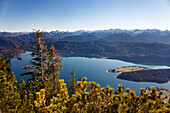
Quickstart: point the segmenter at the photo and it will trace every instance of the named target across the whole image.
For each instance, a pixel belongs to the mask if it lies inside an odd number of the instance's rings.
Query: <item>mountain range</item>
[[[170,31],[167,30],[163,31],[156,29],[150,29],[142,30],[138,29],[132,30],[112,29],[108,29],[110,30],[103,30],[89,31],[79,30],[74,32],[62,31],[57,30],[55,31],[48,32],[44,32],[44,38],[54,38],[62,40],[71,41],[84,41],[97,40],[101,39],[106,40],[117,42],[138,42],[151,43],[155,42],[167,44],[170,44]],[[0,37],[12,37],[29,38],[33,38],[33,33],[31,32],[12,32],[14,33],[8,32],[0,32]]]

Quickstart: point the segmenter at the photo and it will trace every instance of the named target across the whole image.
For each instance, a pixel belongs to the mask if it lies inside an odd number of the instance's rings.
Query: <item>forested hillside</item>
[[[46,45],[47,44],[48,48],[52,43],[58,51],[60,53],[69,53],[73,52],[79,54],[88,54],[97,56],[102,57],[114,58],[122,60],[140,63],[153,63],[170,64],[170,52],[166,52],[170,50],[170,45],[163,44],[157,43],[152,43],[132,42],[114,42],[100,39],[100,40],[87,41],[83,42],[75,41],[65,41],[54,38],[50,38],[45,40]],[[35,45],[34,39],[21,38],[17,37],[0,37],[0,47],[4,49],[1,50],[14,50],[15,53],[20,51],[21,50],[22,50],[18,55],[24,51],[30,51],[32,50],[31,46]],[[8,56],[15,56],[17,55],[10,52],[9,51]],[[5,52],[1,52],[0,54],[6,56]]]

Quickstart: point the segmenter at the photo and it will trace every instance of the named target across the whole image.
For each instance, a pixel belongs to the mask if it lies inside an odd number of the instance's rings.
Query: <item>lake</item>
[[[151,65],[137,64],[114,59],[106,59],[91,57],[67,57],[62,56],[63,60],[62,63],[63,67],[63,71],[61,71],[60,79],[64,79],[67,84],[68,84],[68,80],[70,79],[70,74],[74,69],[76,72],[75,76],[77,81],[80,78],[87,77],[88,79],[88,81],[94,81],[98,83],[103,87],[106,87],[108,84],[116,90],[117,90],[117,85],[120,84],[127,88],[135,89],[137,94],[139,94],[140,90],[140,88],[150,87],[151,86],[155,86],[168,89],[170,90],[170,83],[162,83],[162,84],[150,82],[136,82],[124,80],[117,79],[116,76],[120,73],[111,73],[105,72],[109,69],[118,68],[125,66],[136,66],[134,65],[146,67],[154,69],[161,69],[170,68],[170,67],[162,65]],[[31,77],[30,75],[20,76],[20,74],[27,70],[24,70],[20,67],[22,66],[29,65],[30,63],[31,56],[30,53],[32,52],[27,52],[19,56],[23,59],[21,60],[16,59],[18,58],[12,58],[11,60],[12,70],[14,73],[19,83],[20,83],[22,78],[23,79],[26,81]]]

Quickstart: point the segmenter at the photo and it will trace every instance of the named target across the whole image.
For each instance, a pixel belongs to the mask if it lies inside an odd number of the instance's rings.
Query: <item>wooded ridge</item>
[[[113,59],[118,59],[133,62],[141,63],[145,63],[150,62],[148,63],[153,63],[170,64],[170,52],[166,51],[170,51],[170,45],[163,44],[157,43],[152,43],[132,42],[116,42],[104,40],[84,41],[85,42],[69,41],[65,41],[54,38],[50,38],[45,41],[48,47],[52,44],[53,44],[59,53],[69,53],[73,52],[79,54],[86,54],[93,55],[101,57],[107,57]],[[34,39],[30,39],[15,37],[0,37],[0,47],[5,50],[6,48],[7,50],[14,49],[18,49],[15,51],[21,50],[28,51],[32,51],[31,46],[35,44]],[[12,52],[11,55],[7,55],[10,56],[15,56]],[[2,51],[0,54],[5,56],[5,54],[2,54]],[[20,52],[23,53],[23,52],[24,51]]]

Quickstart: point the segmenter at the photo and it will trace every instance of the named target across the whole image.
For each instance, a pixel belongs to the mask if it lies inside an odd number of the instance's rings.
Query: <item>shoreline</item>
[[[106,55],[105,56],[97,54],[90,54],[82,53],[84,54],[80,53],[74,53],[62,52],[58,51],[58,54],[63,54],[64,57],[69,57],[71,54],[71,56],[80,57],[78,56],[83,57],[98,58],[104,59],[119,60],[127,62],[139,64],[150,65],[163,65],[170,66],[170,61],[169,63],[167,62],[161,61],[166,59],[162,58],[159,59],[161,60],[157,60],[149,61],[153,58],[151,56],[149,57],[148,55],[149,59],[147,57],[147,61],[143,60],[145,59],[139,60],[137,59],[140,59],[140,56],[134,56],[136,57],[132,56],[131,57],[121,56],[113,56],[111,57],[110,55],[110,57]],[[26,51],[21,53],[21,54],[15,55],[10,55],[13,53],[9,54],[11,53],[5,53],[7,54],[2,56],[7,56],[11,58],[12,58],[16,57],[26,52],[28,50],[14,50],[17,52],[22,51]]]
[[[166,82],[158,82],[146,81],[137,81],[131,80],[127,80],[127,81],[140,82],[150,82],[154,83],[163,84],[170,83],[170,81]],[[114,77],[121,80],[125,80],[127,79],[122,79],[117,77],[121,74],[118,75]]]
[[[8,49],[4,50],[3,49],[0,53],[1,56],[10,58],[14,58],[19,56],[27,52],[24,50]]]

